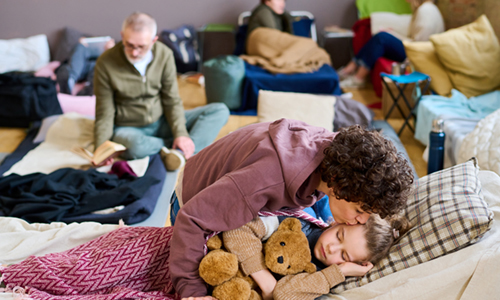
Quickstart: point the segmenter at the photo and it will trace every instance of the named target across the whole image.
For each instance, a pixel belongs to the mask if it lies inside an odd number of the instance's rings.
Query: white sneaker
[[[186,161],[182,153],[178,150],[173,149],[169,149],[165,147],[162,147],[160,154],[161,157],[165,167],[167,171],[174,171],[179,169],[183,167],[184,166]]]
[[[355,76],[350,76],[345,79],[341,81],[340,82],[339,84],[341,88],[348,88],[355,89],[364,88],[366,83],[364,79],[359,79]]]
[[[340,81],[344,80],[350,76],[352,76],[352,73],[346,73],[345,71],[345,67],[342,67],[337,70],[336,71],[338,75]]]

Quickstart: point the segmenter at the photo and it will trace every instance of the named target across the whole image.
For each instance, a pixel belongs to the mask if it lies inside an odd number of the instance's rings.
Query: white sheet
[[[49,224],[39,223],[29,223],[19,218],[7,217],[0,217],[0,264],[13,264],[21,261],[32,255],[39,256],[49,253],[65,251],[89,241],[118,228],[120,225],[105,225],[95,222],[88,222],[67,224],[60,222],[54,222]]]
[[[480,171],[479,174],[485,199],[494,213],[494,221],[491,230],[485,234],[482,240],[475,244],[456,252],[422,264],[395,273],[358,288],[352,289],[337,295],[324,296],[320,299],[347,299],[351,300],[372,299],[382,300],[389,299],[413,299],[417,300],[452,299],[498,299],[500,292],[500,273],[497,268],[500,264],[500,177],[492,171]]]
[[[94,120],[90,117],[85,116],[75,113],[68,113],[60,116],[49,128],[44,142],[34,149],[29,152],[18,162],[2,175],[5,176],[12,174],[25,175],[38,172],[48,174],[56,170],[63,168],[85,169],[90,167],[90,163],[85,159],[74,153],[70,150],[75,146],[80,146],[88,148],[92,146],[94,139]],[[149,157],[144,158],[127,162],[137,176],[143,176],[147,169],[149,162]],[[112,166],[98,167],[98,171],[105,172],[109,171]]]

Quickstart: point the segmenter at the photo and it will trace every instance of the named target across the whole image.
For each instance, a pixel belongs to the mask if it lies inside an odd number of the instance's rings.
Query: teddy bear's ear
[[[299,232],[301,232],[302,225],[301,225],[300,221],[296,218],[287,218],[279,225],[278,230],[289,230]]]
[[[312,273],[316,272],[317,270],[316,266],[312,263],[308,263],[305,268],[305,270],[306,272],[311,274]]]

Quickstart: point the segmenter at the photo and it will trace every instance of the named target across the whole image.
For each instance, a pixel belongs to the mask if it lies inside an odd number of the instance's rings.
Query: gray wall
[[[208,23],[224,23],[236,25],[239,12],[251,10],[258,4],[258,0],[0,0],[0,39],[20,38],[42,33],[47,34],[51,48],[57,43],[62,28],[69,26],[92,35],[109,35],[120,41],[119,33],[122,20],[132,12],[137,10],[149,13],[157,20],[159,30],[176,27],[183,24],[189,24],[199,27]],[[355,0],[287,0],[287,10],[306,10],[315,14],[319,36],[324,25],[337,25],[349,28],[353,25],[357,18]]]

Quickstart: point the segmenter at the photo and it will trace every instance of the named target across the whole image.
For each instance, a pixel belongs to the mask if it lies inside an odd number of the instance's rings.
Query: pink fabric
[[[371,72],[371,81],[376,94],[379,98],[382,97],[382,93],[383,89],[380,73],[384,72],[389,74],[392,73],[392,64],[394,61],[388,59],[383,57],[382,57],[377,60],[373,69]]]
[[[95,95],[91,96],[75,96],[67,94],[59,93],[57,95],[63,113],[75,112],[86,116],[90,116],[95,117],[95,111],[96,99]]]
[[[128,174],[134,177],[138,177],[137,176],[130,166],[127,161],[115,161],[117,162],[113,163],[111,170],[107,173],[110,174],[115,174],[120,178],[121,178],[126,174]]]
[[[371,32],[371,19],[369,18],[365,18],[367,19],[363,19],[356,21],[352,28],[353,33],[354,31],[354,36],[352,40],[353,50],[353,51],[356,56],[361,49],[370,39],[372,37]]]
[[[11,290],[17,287],[25,288],[29,296],[35,299],[47,300],[66,299],[84,300],[91,299],[162,299],[179,300],[178,296],[174,294],[169,269],[170,242],[174,227],[125,227],[120,228],[92,241],[61,253],[54,253],[39,257],[32,256],[20,263],[8,267],[3,270],[4,281]]]
[[[301,210],[297,209],[284,209],[274,212],[270,212],[260,211],[258,214],[261,216],[288,216],[303,219],[312,223],[320,227],[321,228],[325,228],[329,226],[328,224],[320,220],[315,218],[307,213]]]

